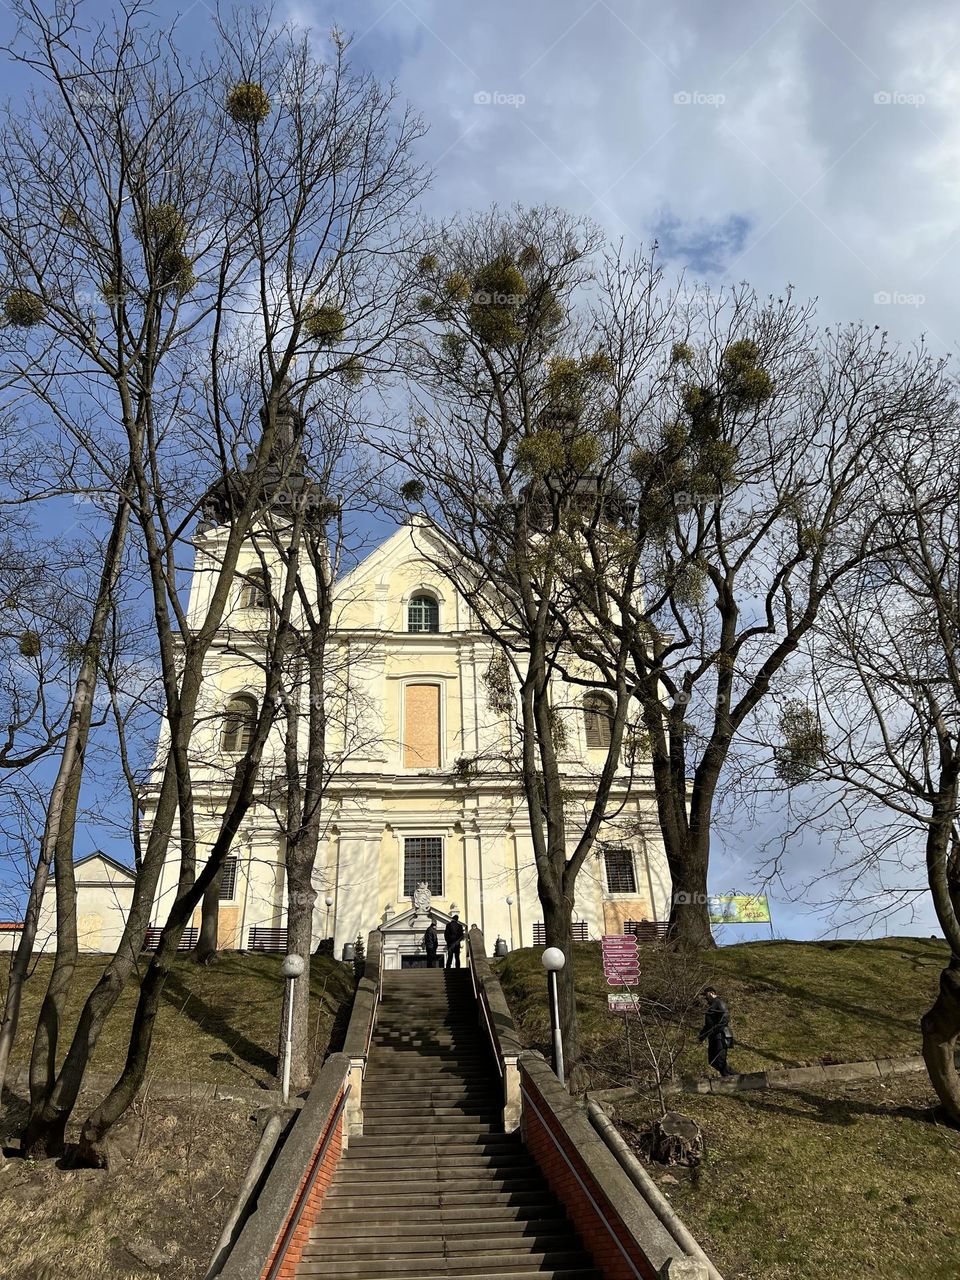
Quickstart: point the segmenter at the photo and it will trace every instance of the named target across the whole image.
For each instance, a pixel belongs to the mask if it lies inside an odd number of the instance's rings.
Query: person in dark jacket
[[[460,921],[457,913],[453,913],[452,917],[445,927],[446,961],[446,968],[461,967],[460,953],[462,941],[465,935],[465,930],[463,925]]]
[[[435,919],[431,917],[429,926],[425,931],[423,937],[423,944],[426,952],[427,962],[427,967],[432,968],[436,966],[437,962],[437,955],[439,944],[439,938]]]
[[[700,1042],[707,1041],[709,1064],[718,1071],[721,1076],[730,1076],[737,1074],[727,1066],[727,1052],[733,1041],[728,1007],[713,987],[707,987],[703,997],[707,1005],[704,1025],[698,1037]]]

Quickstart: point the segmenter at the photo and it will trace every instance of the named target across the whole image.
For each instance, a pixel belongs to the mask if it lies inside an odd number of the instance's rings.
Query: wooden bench
[[[272,927],[256,925],[250,927],[248,938],[248,949],[252,951],[277,952],[286,952],[288,930],[284,927]]]
[[[639,943],[657,943],[662,941],[666,938],[669,927],[669,921],[644,921],[626,921],[623,926],[624,935],[631,934],[636,937]]]
[[[178,952],[191,951],[197,943],[199,930],[195,927],[188,927],[184,930],[177,948]],[[163,929],[159,927],[151,927],[147,929],[143,949],[145,951],[155,951],[159,944]]]

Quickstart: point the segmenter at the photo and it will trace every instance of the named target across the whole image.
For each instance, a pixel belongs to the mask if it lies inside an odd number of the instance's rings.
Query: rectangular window
[[[608,893],[637,894],[634,858],[631,850],[625,848],[605,849],[604,855],[607,883]]]
[[[408,684],[404,691],[404,705],[403,768],[440,768],[440,686],[436,684]]]
[[[404,897],[412,898],[419,883],[427,883],[432,896],[441,896],[443,892],[443,837],[414,837],[405,839],[404,848]]]
[[[238,858],[230,855],[225,861],[222,870],[218,897],[220,901],[232,901],[236,895],[236,889]]]

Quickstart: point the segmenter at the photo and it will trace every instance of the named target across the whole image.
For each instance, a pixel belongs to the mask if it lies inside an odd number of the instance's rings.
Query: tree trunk
[[[557,996],[566,1078],[569,1086],[575,1092],[579,1076],[578,1065],[581,1054],[581,1040],[577,1013],[573,955],[572,904],[560,896],[553,894],[541,884],[538,889],[544,913],[546,946],[559,948],[567,959],[565,965],[557,974]]]
[[[48,803],[45,826],[24,920],[24,927],[11,970],[0,1034],[0,1086],[5,1079],[7,1065],[17,1027],[22,990],[35,940],[41,906],[54,856],[70,858],[70,871],[58,877],[57,913],[59,927],[63,913],[74,912],[73,931],[75,936],[75,898],[72,885],[73,832],[84,759],[89,734],[102,645],[121,568],[130,515],[129,503],[124,495],[118,504],[106,549],[84,653],[74,690],[70,718],[59,766]],[[72,963],[61,963],[58,975],[56,962],[51,980],[58,995],[53,1009],[48,1005],[41,1035],[44,1040],[60,1012],[60,1000],[72,977]],[[129,473],[124,482],[124,494],[130,478]]]
[[[957,1043],[960,1036],[960,958],[954,956],[941,974],[939,994],[934,1004],[921,1020],[923,1054],[931,1083],[952,1123],[960,1126],[960,1079],[956,1064]]]
[[[197,964],[209,965],[215,961],[218,948],[219,914],[220,891],[222,876],[222,869],[217,874],[204,894],[201,907],[201,921],[197,941],[193,951],[192,957]]]
[[[670,842],[665,841],[665,850],[671,877],[671,906],[669,920],[668,938],[677,946],[686,950],[699,950],[712,948],[716,945],[710,925],[707,886],[708,859],[706,851],[696,845],[705,843],[701,837],[698,841],[691,831],[686,840],[678,841],[679,848],[672,848]]]
[[[78,953],[76,898],[76,885],[73,861],[74,829],[82,779],[82,759],[77,760],[64,801],[64,816],[54,858],[56,895],[57,944],[52,971],[39,1015],[32,1048],[29,1073],[30,1096],[32,1101],[40,1101],[55,1080],[57,1053],[65,1006],[73,981]]]
[[[157,804],[157,816],[135,887],[129,915],[117,951],[86,1000],[68,1052],[56,1079],[40,1098],[31,1098],[31,1109],[22,1137],[22,1150],[32,1158],[43,1158],[62,1154],[66,1124],[76,1102],[87,1066],[105,1021],[120,995],[139,957],[162,868],[169,832],[177,812],[177,779],[172,759],[168,758]]]
[[[311,1075],[309,1032],[310,981],[313,910],[317,894],[312,884],[313,859],[306,850],[288,847],[286,867],[287,871],[288,924],[287,951],[300,956],[304,963],[304,974],[293,983],[294,991],[291,1066],[291,1087],[298,1091],[310,1085]],[[282,1039],[286,1034],[284,1021]]]

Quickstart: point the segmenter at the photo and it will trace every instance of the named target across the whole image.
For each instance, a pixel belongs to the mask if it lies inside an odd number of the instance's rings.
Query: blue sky
[[[792,282],[800,298],[815,297],[824,324],[863,318],[910,342],[924,331],[935,351],[954,351],[960,248],[957,187],[960,176],[960,10],[943,0],[921,0],[908,7],[889,0],[850,0],[840,7],[811,0],[742,0],[736,6],[689,0],[667,5],[640,0],[484,0],[351,0],[350,4],[305,1],[276,7],[276,15],[310,27],[322,52],[334,25],[354,35],[353,60],[395,84],[431,126],[421,156],[436,172],[425,206],[435,217],[496,202],[554,203],[593,217],[629,246],[657,241],[671,269],[715,284],[747,279],[761,292],[779,293]],[[717,843],[711,887],[718,892],[749,889],[761,846],[782,828],[782,812],[768,808]],[[778,896],[773,909],[778,930],[797,936],[817,936],[828,928],[824,909],[809,911]],[[211,9],[200,1],[181,7],[184,47],[197,53],[212,36]],[[790,857],[798,879],[815,877],[825,852],[809,839],[796,842]],[[933,918],[925,910],[917,921],[894,915],[885,927],[930,934]],[[22,91],[22,75],[4,71],[8,95]],[[9,12],[0,5],[0,42],[11,35]],[[175,7],[163,0],[157,14],[172,15]],[[110,6],[93,5],[88,12],[107,14]]]

